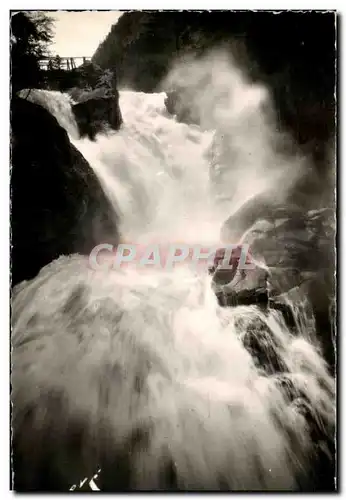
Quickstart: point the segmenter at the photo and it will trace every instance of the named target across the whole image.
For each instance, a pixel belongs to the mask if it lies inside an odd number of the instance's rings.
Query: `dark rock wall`
[[[11,158],[11,221],[12,237],[11,268],[13,285],[25,279],[32,279],[41,268],[62,254],[89,253],[94,246],[105,241],[118,242],[118,233],[115,213],[91,167],[82,155],[70,142],[66,132],[49,112],[40,106],[16,97],[11,104],[12,153]]]
[[[94,139],[96,134],[105,130],[105,128],[109,127],[114,130],[118,130],[122,123],[122,117],[119,105],[119,95],[109,97],[91,97],[77,104],[72,107],[77,123],[81,137],[87,136],[92,140]]]
[[[269,85],[273,93],[278,115],[283,125],[289,128],[299,143],[304,144],[314,142],[314,148],[332,134],[334,129],[336,60],[336,17],[334,13],[308,12],[284,12],[280,13],[241,11],[225,11],[201,12],[186,11],[182,12],[126,12],[117,24],[113,25],[106,39],[101,43],[93,57],[93,62],[105,69],[116,66],[119,84],[141,91],[153,91],[158,87],[175,59],[187,53],[204,54],[208,49],[236,41],[242,47],[240,58],[245,70],[253,80],[261,80]]]

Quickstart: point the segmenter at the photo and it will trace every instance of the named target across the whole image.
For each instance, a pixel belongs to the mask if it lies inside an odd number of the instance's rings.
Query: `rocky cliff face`
[[[59,256],[75,253],[88,254],[94,246],[106,240],[118,243],[117,221],[113,210],[96,176],[88,163],[78,150],[71,144],[66,132],[49,112],[40,106],[20,98],[13,98],[11,106],[12,155],[11,160],[11,192],[12,264],[11,268],[13,285],[25,279],[32,279],[41,268]]]
[[[335,275],[336,245],[335,236],[336,226],[335,211],[329,208],[309,211],[291,210],[287,207],[272,209],[259,204],[256,211],[256,200],[252,200],[244,209],[227,220],[223,230],[223,237],[227,242],[227,233],[234,235],[231,227],[240,228],[249,227],[240,241],[250,247],[252,259],[257,263],[253,270],[238,270],[230,275],[227,283],[222,281],[223,272],[221,266],[214,274],[215,291],[221,304],[225,306],[256,304],[266,308],[273,308],[282,312],[286,321],[293,331],[302,331],[307,337],[316,336],[324,356],[333,372],[335,362]],[[304,318],[304,324],[298,325],[294,319],[299,316]],[[300,308],[300,315],[295,314]]]
[[[96,134],[104,131],[108,129],[119,130],[122,123],[122,116],[119,104],[119,93],[117,87],[117,81],[114,73],[110,71],[102,72],[99,67],[97,73],[99,75],[98,79],[92,88],[84,89],[71,89],[70,94],[77,104],[72,107],[72,110],[76,119],[81,137],[88,136],[92,141]]]
[[[135,90],[150,92],[159,87],[174,61],[189,54],[200,55],[212,48],[222,46],[232,50],[236,41],[237,59],[251,80],[264,82],[272,90],[278,117],[283,126],[289,129],[298,143],[309,148],[316,157],[323,155],[320,144],[333,134],[335,118],[335,45],[336,33],[334,13],[307,12],[303,13],[285,12],[278,14],[267,12],[234,12],[230,11],[200,12],[128,12],[123,15],[94,54],[92,61],[104,69],[116,67],[119,84]],[[184,121],[196,120],[187,102],[172,94],[167,101],[167,108]]]
[[[87,136],[92,140],[94,139],[97,133],[102,132],[110,128],[114,130],[118,130],[122,123],[122,118],[119,103],[119,99],[118,95],[109,97],[105,96],[95,96],[91,93],[90,97],[77,104],[72,107],[73,112],[75,116],[81,137]]]

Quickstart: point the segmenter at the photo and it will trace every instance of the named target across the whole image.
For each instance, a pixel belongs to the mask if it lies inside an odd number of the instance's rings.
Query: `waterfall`
[[[124,461],[121,450],[138,428],[146,435],[144,443],[130,450],[131,488],[136,489],[166,489],[171,482],[177,489],[295,491],[314,484],[314,468],[327,440],[332,441],[335,418],[334,382],[311,334],[311,326],[300,309],[296,309],[298,332],[290,332],[278,311],[264,312],[254,306],[220,307],[212,290],[210,275],[181,268],[177,271],[153,270],[92,271],[85,256],[62,257],[43,269],[35,279],[16,288],[13,299],[13,374],[15,394],[30,405],[33,400],[44,407],[46,394],[53,390],[64,397],[64,420],[80,415],[97,429],[99,418],[107,428],[110,454]],[[271,123],[257,135],[253,130],[253,122],[264,127],[262,93],[237,79],[237,86],[246,85],[246,101],[251,107],[251,119],[246,122],[250,107],[244,107],[245,117],[242,121],[241,100],[235,98],[223,105],[234,106],[241,126],[232,128],[232,159],[221,157],[228,180],[222,190],[229,189],[231,202],[219,204],[213,189],[210,162],[219,132],[215,116],[209,128],[179,123],[165,111],[164,93],[147,94],[125,90],[120,92],[120,105],[124,120],[121,130],[98,135],[94,141],[79,138],[67,96],[58,93],[38,91],[31,95],[52,112],[95,171],[121,219],[121,231],[124,241],[145,244],[149,242],[219,244],[221,224],[239,204],[239,196],[232,196],[239,183],[245,183],[243,202],[251,196],[251,174],[255,172],[256,152],[262,163],[270,158],[269,180],[282,183],[282,175],[275,175],[275,146],[269,136]],[[263,168],[257,175],[256,191],[264,189],[266,177]],[[292,158],[292,171],[296,172],[297,158]],[[232,169],[238,173],[242,169],[242,177],[232,177]],[[164,479],[169,467],[174,479]],[[223,113],[222,129],[226,129],[227,121]],[[239,145],[242,155],[233,151]],[[247,142],[252,157],[247,157]],[[257,99],[250,99],[253,91]]]
[[[33,103],[38,104],[45,108],[56,118],[58,122],[69,134],[73,138],[77,139],[79,135],[77,124],[71,107],[73,101],[67,94],[63,94],[57,91],[50,91],[38,89],[23,89],[18,94],[19,96]]]

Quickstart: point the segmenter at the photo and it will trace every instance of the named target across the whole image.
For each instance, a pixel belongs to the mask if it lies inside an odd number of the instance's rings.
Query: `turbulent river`
[[[101,418],[109,430],[108,448],[116,454],[136,429],[144,429],[145,437],[131,453],[131,489],[165,489],[170,482],[180,489],[296,490],[313,487],[316,462],[320,463],[325,439],[331,439],[335,416],[334,382],[323,359],[304,331],[304,317],[298,318],[301,325],[299,334],[290,332],[278,311],[264,312],[254,306],[220,307],[211,286],[211,278],[207,272],[196,273],[182,266],[177,270],[164,270],[93,272],[83,256],[62,257],[47,267],[31,282],[17,286],[13,302],[14,333],[32,340],[27,356],[35,355],[37,361],[31,369],[26,388],[31,398],[38,398],[42,392],[56,389],[66,396],[66,417],[82,414],[96,425]],[[234,164],[223,164],[224,171],[239,170],[246,157],[246,176],[234,176],[230,191],[245,183],[242,199],[235,197],[225,213],[225,203],[220,204],[211,188],[210,160],[215,129],[179,123],[165,111],[164,93],[150,94],[120,91],[120,102],[124,123],[120,131],[97,135],[95,141],[80,139],[67,97],[57,93],[40,92],[40,97],[68,132],[71,140],[92,166],[120,218],[120,231],[124,240],[144,244],[150,242],[220,244],[220,226],[240,202],[264,186],[264,175],[257,175],[258,182],[251,185],[251,173],[270,146],[263,128],[256,134],[251,127],[255,122],[261,126],[261,98],[247,94],[243,126],[231,130],[237,137],[238,156]],[[27,320],[30,316],[37,318],[32,326]],[[240,106],[240,96],[233,101]],[[167,479],[168,468],[173,479]]]

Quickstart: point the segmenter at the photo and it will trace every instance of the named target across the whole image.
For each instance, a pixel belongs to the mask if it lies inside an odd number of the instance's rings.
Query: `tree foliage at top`
[[[13,13],[11,19],[11,68],[12,90],[16,92],[21,89],[26,88],[41,88],[44,84],[44,76],[39,63],[40,59],[48,55],[48,48],[52,40],[53,34],[53,20],[43,12],[37,12],[29,13],[23,12]]]

